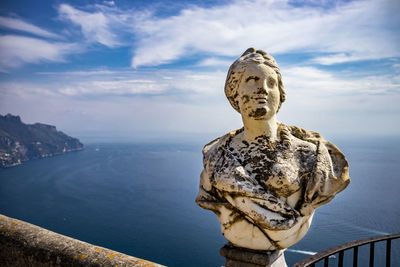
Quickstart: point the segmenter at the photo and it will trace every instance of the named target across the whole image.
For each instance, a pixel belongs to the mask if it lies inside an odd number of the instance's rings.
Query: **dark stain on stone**
[[[249,117],[259,118],[260,117],[264,116],[266,113],[267,112],[266,109],[262,108],[257,108],[256,110],[249,113]]]

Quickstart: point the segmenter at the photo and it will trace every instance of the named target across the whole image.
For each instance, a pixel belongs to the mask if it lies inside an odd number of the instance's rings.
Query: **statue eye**
[[[259,77],[255,76],[249,76],[245,81],[246,83],[251,80],[258,81],[259,79]]]
[[[268,79],[268,85],[267,83],[268,87],[270,87],[271,88],[275,86],[276,82],[275,79],[271,78]]]

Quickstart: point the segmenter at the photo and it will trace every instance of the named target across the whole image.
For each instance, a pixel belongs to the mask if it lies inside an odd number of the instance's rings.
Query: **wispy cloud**
[[[38,73],[48,81],[51,80],[62,85],[49,87],[49,90],[62,95],[75,97],[94,96],[102,97],[113,96],[141,96],[164,95],[171,94],[173,99],[177,93],[183,98],[189,99],[196,95],[201,98],[217,94],[223,86],[224,80],[226,74],[222,72],[174,71],[168,70],[132,71],[124,70],[118,71],[98,70],[92,71],[56,72],[50,72]],[[56,90],[50,88],[56,87]]]
[[[91,13],[77,9],[67,4],[61,4],[58,10],[60,17],[65,20],[70,21],[81,28],[82,33],[89,42],[96,42],[104,45],[108,47],[115,47],[121,44],[119,43],[118,37],[112,30],[112,19],[113,15],[111,13],[107,13],[100,11],[96,11]]]
[[[75,44],[70,43],[50,42],[35,38],[12,35],[0,36],[0,69],[7,69],[20,66],[24,63],[54,62],[61,62],[65,61],[65,56],[70,53],[79,51],[82,49]]]
[[[112,1],[105,1],[101,4],[77,7],[70,4],[60,4],[57,9],[59,18],[67,24],[66,28],[72,25],[79,28],[80,36],[71,36],[75,42],[82,42],[83,35],[83,45],[96,43],[115,49],[121,46],[131,46],[133,55],[131,61],[131,67],[148,66],[155,66],[201,55],[209,57],[194,64],[198,66],[224,65],[226,57],[235,57],[251,46],[264,49],[271,54],[299,53],[307,52],[312,57],[308,63],[326,65],[371,59],[373,60],[400,56],[400,29],[395,25],[400,25],[400,5],[395,1],[389,0],[339,1],[332,4],[300,4],[292,5],[291,1],[265,0],[251,0],[241,1],[237,0],[230,3],[205,8],[194,5],[188,6],[175,16],[158,16],[159,12],[150,6],[146,9],[121,9]],[[48,38],[57,38],[55,34],[28,23],[20,19],[0,17],[0,26],[27,32]]]
[[[218,66],[222,66],[226,67],[231,65],[232,64],[232,60],[222,59],[214,57],[210,57],[202,60],[196,65],[201,66],[214,66],[212,67]]]
[[[195,132],[216,131],[223,133],[230,129],[241,127],[240,116],[230,106],[224,95],[223,88],[226,73],[190,71],[157,71],[152,74],[140,71],[119,71],[96,70],[92,71],[65,72],[40,74],[42,78],[37,81],[0,82],[0,112],[16,112],[27,117],[52,119],[61,127],[75,129],[108,130],[112,128],[134,132],[139,124],[141,130],[156,131],[191,131]],[[371,120],[379,124],[379,132],[398,132],[398,126],[392,122],[398,120],[400,108],[397,104],[400,99],[400,78],[394,75],[378,76],[352,77],[308,67],[291,67],[282,70],[283,79],[287,93],[287,100],[277,117],[285,123],[299,125],[306,128],[317,130],[323,128],[327,131],[373,131],[378,129],[371,129]]]
[[[28,23],[23,20],[16,18],[6,17],[0,16],[0,27],[21,31],[33,34],[39,36],[49,38],[56,38],[56,39],[60,38],[60,36],[49,31],[43,29],[32,24]]]
[[[92,81],[88,83],[81,83],[77,84],[72,87],[65,87],[58,90],[61,94],[73,96],[92,95],[100,95],[105,96],[114,95],[147,95],[158,94],[163,93],[166,89],[166,85],[164,84],[157,83],[151,80],[129,80],[107,81],[102,80],[98,81]]]
[[[349,75],[344,75],[340,73],[334,73],[317,69],[313,67],[291,67],[283,69],[283,76],[285,87],[291,91],[292,97],[297,97],[303,95],[312,95],[326,98],[329,96],[346,96],[350,95],[354,96],[369,95],[385,94],[389,95],[393,94],[400,95],[400,77],[394,73],[385,75],[371,75],[360,77],[349,77]]]
[[[225,71],[211,71],[188,70],[183,71],[161,70],[105,70],[97,70],[66,72],[48,72],[38,73],[47,83],[37,87],[46,88],[56,94],[70,97],[93,96],[105,98],[109,96],[145,96],[164,95],[174,100],[177,93],[182,100],[210,99],[211,103],[213,98],[218,97],[225,101],[223,90],[226,75]],[[385,75],[365,75],[361,77],[353,77],[349,73],[324,71],[314,67],[287,67],[282,69],[283,81],[288,94],[288,98],[299,99],[306,99],[311,95],[316,99],[326,99],[333,96],[353,96],[380,95],[400,95],[400,77],[395,73],[389,73]]]
[[[230,4],[209,8],[192,7],[181,11],[180,15],[164,18],[160,18],[150,15],[142,17],[141,21],[134,25],[135,32],[140,38],[134,52],[132,63],[133,67],[144,65],[157,65],[173,61],[185,56],[199,52],[230,56],[237,55],[250,46],[267,49],[270,53],[305,52],[327,53],[331,55],[315,58],[314,62],[322,64],[332,64],[358,60],[387,58],[400,56],[400,29],[392,25],[400,25],[400,19],[397,15],[400,11],[400,5],[395,1],[381,1],[373,0],[369,1],[341,2],[334,6],[327,9],[314,6],[293,7],[288,1],[274,1],[256,0],[254,1],[235,1]]]
[[[231,108],[224,95],[223,88],[228,67],[245,49],[251,46],[265,50],[284,62],[279,61],[287,94],[287,101],[278,115],[283,122],[299,125],[316,130],[320,126],[333,129],[344,128],[350,131],[370,131],[372,118],[376,131],[399,132],[399,126],[392,121],[399,121],[400,81],[399,70],[400,44],[400,5],[394,0],[325,1],[321,5],[319,1],[235,0],[205,7],[193,5],[177,4],[182,10],[173,16],[159,10],[162,4],[142,7],[127,4],[123,10],[117,1],[102,1],[89,5],[62,4],[55,7],[57,13],[48,17],[61,19],[48,30],[68,36],[68,42],[53,33],[29,23],[30,18],[0,17],[0,27],[20,31],[13,34],[3,33],[0,37],[0,72],[29,63],[70,62],[69,66],[58,66],[50,73],[48,67],[37,66],[36,72],[25,76],[18,72],[6,74],[0,84],[0,112],[13,112],[33,118],[49,118],[48,122],[72,129],[124,129],[132,131],[139,127],[152,131],[176,130],[201,132],[205,129],[222,132],[241,126],[240,115]],[[361,69],[359,64],[345,64],[338,66],[322,66],[367,59],[380,61],[368,62]],[[177,64],[160,67],[149,67],[172,62]],[[68,56],[81,52],[91,52],[78,57]],[[288,53],[294,53],[298,60],[293,59]],[[371,69],[365,69],[376,63]]]
[[[124,71],[106,70],[92,70],[88,71],[75,71],[55,72],[38,72],[35,74],[44,75],[53,75],[55,76],[64,75],[73,76],[71,75],[83,76],[87,76],[106,75],[110,75],[114,74],[118,75],[119,74],[132,73],[132,71]]]

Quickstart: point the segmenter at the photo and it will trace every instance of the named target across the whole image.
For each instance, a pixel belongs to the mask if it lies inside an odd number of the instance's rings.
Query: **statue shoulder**
[[[323,138],[320,134],[315,132],[306,130],[302,128],[295,126],[288,126],[280,123],[278,127],[278,133],[280,137],[280,142],[290,151],[294,152],[301,151],[301,153],[316,154],[317,149],[318,145]]]
[[[307,130],[296,126],[286,126],[292,138],[296,139],[297,143],[309,148],[317,154],[318,160],[320,162],[325,162],[325,166],[330,169],[335,177],[340,177],[344,180],[346,180],[346,186],[349,182],[348,171],[348,163],[344,155],[337,146],[326,140],[322,136],[322,135],[316,132]]]
[[[217,138],[211,141],[204,146],[202,152],[204,156],[205,156],[215,149],[219,145],[220,141],[223,137],[222,135],[221,137],[217,137]]]
[[[239,129],[230,132],[211,141],[205,145],[202,151],[203,153],[204,158],[208,158],[212,155],[224,149],[230,142],[234,136],[243,130],[244,129]]]
[[[286,128],[288,132],[293,137],[297,139],[301,140],[305,142],[311,143],[316,145],[319,141],[324,140],[322,136],[318,133],[314,131],[307,130],[297,126],[288,126],[284,125],[283,124],[282,129],[284,129]]]
[[[325,145],[331,146],[332,144],[328,141],[323,138],[322,135],[317,132],[304,129],[300,127],[296,126],[289,126],[282,124],[280,126],[281,131],[280,136],[284,143],[286,138],[290,144],[296,146],[294,147],[300,146],[304,148],[308,148],[311,150],[316,151],[317,147],[322,146],[327,146]]]

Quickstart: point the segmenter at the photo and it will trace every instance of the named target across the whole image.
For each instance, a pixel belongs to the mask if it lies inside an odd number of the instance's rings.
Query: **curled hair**
[[[278,86],[280,94],[280,100],[277,112],[278,112],[282,104],[286,100],[286,95],[279,67],[274,58],[263,50],[257,50],[253,48],[249,48],[233,63],[229,69],[226,80],[225,87],[225,94],[233,108],[240,113],[239,103],[237,99],[238,95],[238,88],[241,82],[244,73],[246,68],[250,64],[263,64],[270,67],[274,70],[277,75],[278,79]]]

